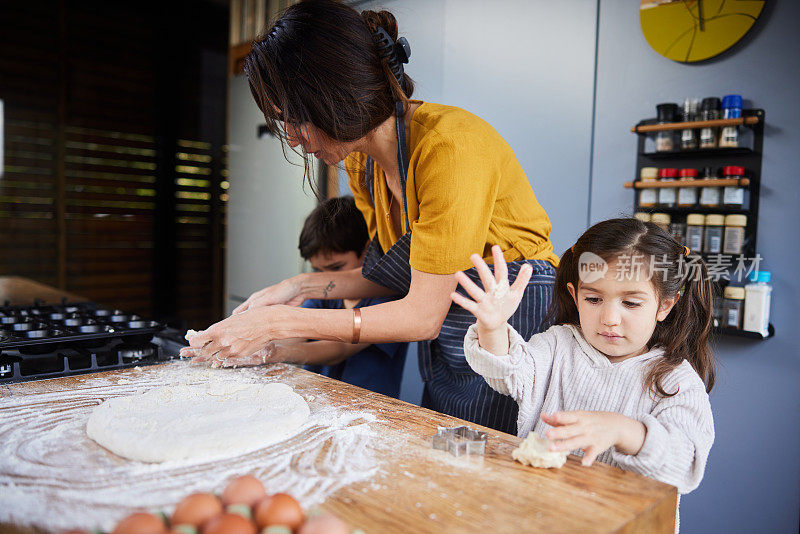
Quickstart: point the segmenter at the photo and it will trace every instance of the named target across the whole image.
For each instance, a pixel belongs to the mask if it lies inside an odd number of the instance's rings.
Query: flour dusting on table
[[[285,492],[294,496],[306,508],[323,502],[330,495],[347,486],[374,478],[381,473],[381,448],[386,445],[371,424],[378,419],[372,411],[347,409],[331,405],[323,389],[303,386],[293,379],[291,367],[282,364],[272,367],[229,370],[211,370],[184,362],[175,362],[160,366],[131,370],[123,375],[78,377],[70,389],[64,389],[57,380],[38,383],[34,393],[9,395],[6,389],[0,398],[0,496],[0,522],[35,526],[49,530],[76,528],[111,530],[117,521],[134,510],[149,509],[169,511],[182,498],[190,493],[204,491],[220,492],[231,478],[249,473],[262,480],[270,493]],[[149,464],[123,459],[103,449],[86,435],[85,426],[92,409],[104,399],[141,393],[162,386],[206,383],[232,381],[244,383],[281,381],[290,384],[310,404],[311,416],[299,433],[287,440],[247,454],[223,459],[200,459]]]

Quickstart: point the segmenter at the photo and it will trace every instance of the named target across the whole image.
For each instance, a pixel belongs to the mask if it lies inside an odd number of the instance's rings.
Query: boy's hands
[[[551,446],[552,451],[582,449],[584,453],[582,465],[590,466],[599,455],[612,446],[624,454],[635,455],[641,450],[646,434],[646,428],[644,424],[618,413],[585,411],[568,411],[549,414],[542,413],[540,417],[542,421],[554,427],[548,430],[545,435],[554,442]]]
[[[476,316],[480,344],[487,350],[496,354],[508,353],[508,338],[504,325],[518,307],[532,273],[531,265],[524,265],[520,270],[515,282],[509,286],[507,266],[500,247],[496,245],[491,248],[494,260],[494,275],[479,254],[472,254],[471,259],[481,279],[483,289],[470,280],[463,272],[456,272],[456,279],[473,300],[455,292],[451,293],[452,300]],[[504,344],[506,350],[502,350]]]

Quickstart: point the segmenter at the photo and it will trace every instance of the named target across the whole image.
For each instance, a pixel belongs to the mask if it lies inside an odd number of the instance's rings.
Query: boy
[[[294,361],[307,364],[306,369],[361,387],[393,397],[398,398],[408,343],[353,344],[334,341],[309,341],[304,343],[277,344],[279,351],[296,351]],[[300,255],[309,262],[315,271],[326,272],[359,268],[362,264],[369,238],[367,226],[352,196],[330,198],[322,203],[310,213],[305,222],[299,240]],[[333,300],[313,299],[303,302],[304,308],[345,309],[375,305],[393,299],[384,297],[359,300]],[[273,361],[281,361],[270,356]]]

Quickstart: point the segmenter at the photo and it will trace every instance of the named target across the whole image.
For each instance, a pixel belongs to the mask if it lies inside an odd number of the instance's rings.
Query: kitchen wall
[[[652,50],[641,34],[637,2],[600,1],[597,77],[596,116],[591,197],[591,221],[595,222],[630,211],[634,195],[619,184],[635,177],[636,136],[628,131],[639,119],[655,116],[655,103],[680,100],[687,96],[705,96],[741,93],[751,106],[765,109],[766,115],[758,244],[758,251],[764,258],[764,269],[772,271],[774,291],[772,309],[775,338],[759,342],[735,338],[722,339],[715,347],[720,371],[711,397],[717,435],[702,486],[681,500],[681,525],[684,532],[797,532],[800,507],[800,352],[797,345],[798,317],[794,304],[800,296],[800,280],[796,275],[800,259],[800,208],[800,108],[797,97],[800,86],[800,2],[770,2],[749,35],[726,54],[701,64],[688,65],[667,60]]]
[[[264,117],[253,100],[245,75],[240,75],[229,78],[229,173],[230,179],[227,232],[225,313],[229,313],[253,292],[301,272],[303,265],[298,249],[298,238],[305,218],[316,204],[316,199],[303,181],[304,168],[300,157],[290,150],[286,151],[287,161],[279,141],[270,135],[257,136],[258,125],[264,124]]]

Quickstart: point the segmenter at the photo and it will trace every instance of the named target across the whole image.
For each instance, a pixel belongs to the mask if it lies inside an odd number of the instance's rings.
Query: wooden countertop
[[[0,276],[0,304],[8,300],[11,305],[33,305],[35,298],[44,301],[48,304],[59,304],[62,298],[65,298],[71,302],[79,302],[86,301],[86,298],[35,281],[27,278],[12,276]]]
[[[319,506],[336,514],[367,533],[446,532],[532,532],[565,533],[612,532],[673,533],[677,494],[674,487],[600,463],[588,468],[581,466],[578,458],[570,456],[564,468],[551,470],[526,467],[511,459],[511,451],[520,443],[520,438],[469,424],[490,433],[484,458],[459,459],[430,447],[430,438],[439,426],[455,426],[469,423],[286,365],[247,370],[259,379],[288,383],[308,399],[313,411],[324,405],[342,411],[367,411],[375,414],[376,420],[370,423],[374,438],[394,444],[379,451],[379,475],[339,488]],[[86,399],[84,413],[121,384],[134,384],[173,369],[185,369],[186,361],[161,365],[41,381],[0,386],[0,445],[14,438],[20,424],[2,426],[3,419],[25,409],[43,426],[49,414],[63,415],[76,406],[76,400],[57,393],[77,391]],[[127,462],[90,442],[70,445],[70,462],[86,462],[85,470],[93,470],[89,457],[119,464]],[[29,485],[30,489],[52,485],[58,476],[19,475],[6,460],[0,462],[0,480]],[[41,511],[42,517],[58,509],[57,496]],[[0,524],[0,532],[23,532],[31,529]],[[39,450],[28,440],[19,456],[31,456],[31,450]],[[230,370],[202,370],[206,373],[226,373]],[[90,386],[99,384],[96,395]],[[135,501],[119,505],[138,506]],[[253,472],[245,469],[237,474]]]

